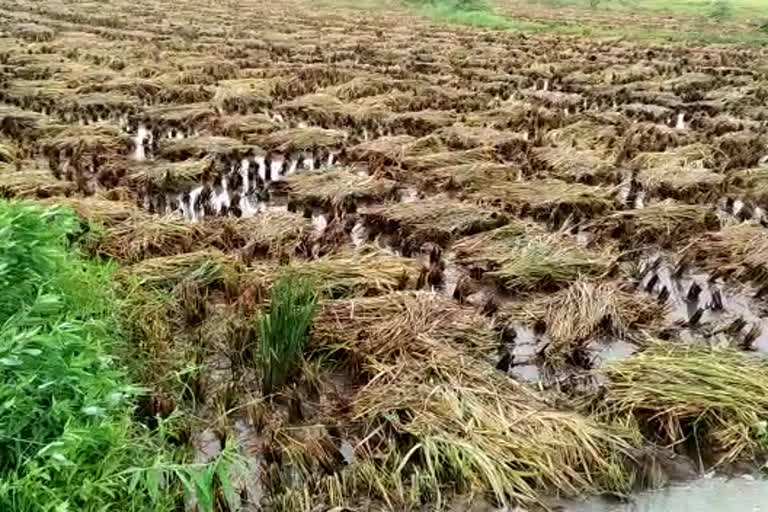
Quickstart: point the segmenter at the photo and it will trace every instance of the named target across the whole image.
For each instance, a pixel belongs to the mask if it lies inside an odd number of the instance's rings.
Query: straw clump
[[[19,169],[0,163],[0,197],[7,198],[48,198],[58,196],[69,196],[75,192],[76,187],[73,183],[57,179],[51,175],[48,170],[32,169]]]
[[[421,173],[405,174],[405,178],[415,181],[421,188],[443,192],[476,192],[481,190],[483,186],[489,182],[498,182],[515,181],[522,175],[522,169],[516,165],[488,162],[480,162],[435,168]]]
[[[607,250],[599,253],[584,249],[557,235],[548,234],[539,227],[522,223],[513,223],[497,229],[460,240],[453,248],[456,252],[457,262],[468,267],[473,272],[498,283],[509,291],[534,291],[558,289],[582,277],[596,278],[608,274],[616,260]]]
[[[274,86],[273,79],[261,79],[253,78],[251,79],[233,79],[220,81],[212,101],[221,109],[230,113],[239,113],[243,114],[267,107],[271,104],[273,98],[272,94]]]
[[[254,136],[248,137],[248,143],[256,143],[265,148],[286,152],[293,151],[307,150],[324,147],[338,147],[347,139],[347,133],[341,130],[330,130],[318,127],[302,127],[285,129],[262,136]]]
[[[507,313],[511,318],[528,323],[543,322],[546,328],[546,334],[549,340],[543,354],[547,363],[554,366],[569,360],[577,360],[575,353],[583,348],[590,341],[608,338],[628,339],[640,342],[635,333],[660,328],[659,321],[665,313],[665,307],[645,296],[623,289],[617,282],[611,281],[600,283],[581,280],[551,296],[529,302]]]
[[[672,148],[693,144],[696,140],[695,134],[689,130],[683,130],[670,127],[663,124],[648,122],[641,122],[632,125],[624,134],[617,159],[621,161],[634,158],[639,152],[660,152]]]
[[[402,166],[410,171],[423,172],[433,169],[447,166],[476,164],[493,160],[497,153],[495,149],[491,147],[481,147],[459,151],[440,151],[416,156],[406,156],[402,161]]]
[[[617,239],[622,247],[631,248],[650,246],[671,247],[703,231],[714,230],[719,227],[719,221],[713,207],[704,205],[687,205],[669,199],[640,209],[619,211],[591,221],[582,226],[583,230],[596,236],[598,240]]]
[[[591,184],[601,181],[615,181],[617,173],[613,163],[599,152],[594,150],[576,150],[568,148],[552,147],[533,149],[533,159],[542,165],[558,178],[565,180]]]
[[[117,126],[105,123],[98,123],[85,126],[70,126],[66,127],[54,135],[43,141],[43,150],[48,155],[63,153],[71,158],[73,162],[77,162],[86,156],[95,155],[102,157],[106,154],[117,155],[126,153],[132,148],[133,144],[129,136],[123,134]]]
[[[671,198],[684,200],[688,199],[707,200],[715,197],[725,178],[720,174],[695,166],[666,166],[637,171],[635,178],[643,187],[651,193],[666,198]]]
[[[737,279],[761,283],[768,282],[768,271],[765,266],[768,256],[768,234],[763,226],[751,222],[723,227],[721,230],[705,233],[693,241],[685,253],[687,257],[702,267],[723,275],[730,275]]]
[[[56,197],[40,201],[41,203],[49,205],[58,205],[63,206],[72,210],[80,217],[85,220],[106,226],[113,226],[128,219],[129,218],[140,213],[139,208],[134,204],[121,201],[115,201],[93,196],[85,198],[77,197]]]
[[[768,165],[762,166],[730,172],[727,176],[728,186],[728,191],[733,194],[738,194],[756,202],[761,206],[768,206]]]
[[[316,285],[317,291],[325,297],[334,299],[372,296],[408,288],[414,289],[418,282],[422,267],[418,262],[412,259],[390,255],[378,249],[367,247],[358,252],[328,255],[312,261],[295,261],[277,270],[277,276],[293,275],[312,280]],[[255,271],[263,274],[263,279],[270,280],[272,271],[262,268]]]
[[[584,119],[568,125],[567,126],[549,131],[545,136],[545,141],[552,144],[565,148],[571,147],[578,150],[590,150],[607,151],[615,148],[619,137],[617,128],[613,125],[594,121],[588,119]]]
[[[194,186],[206,180],[212,172],[214,161],[212,157],[205,157],[200,159],[193,159],[176,162],[157,160],[133,166],[125,178],[126,182],[139,189],[148,192],[165,192],[178,191],[186,187]]]
[[[711,449],[716,458],[716,464],[731,462],[740,458],[752,457],[767,450],[765,419],[768,414],[768,400],[764,391],[768,374],[768,364],[762,359],[731,348],[715,348],[656,341],[642,352],[605,368],[604,373],[609,380],[604,398],[605,411],[612,416],[631,418],[639,422],[650,436],[664,443],[677,444],[694,436],[699,448]]]
[[[18,151],[16,147],[13,143],[6,139],[0,138],[0,164],[12,164],[16,162],[19,157]]]
[[[125,279],[136,279],[139,284],[157,289],[172,289],[183,283],[192,283],[201,288],[216,286],[226,289],[234,285],[237,279],[237,266],[234,260],[219,251],[209,249],[170,256],[147,259],[125,268],[119,276]]]
[[[352,157],[362,161],[366,161],[372,169],[378,169],[390,164],[400,165],[408,152],[409,147],[418,139],[409,135],[395,135],[393,136],[386,136],[363,142],[349,149],[349,153]]]
[[[149,258],[178,255],[211,247],[229,253],[235,251],[244,262],[248,263],[257,258],[265,258],[269,256],[295,255],[309,232],[309,222],[301,216],[285,212],[266,212],[251,218],[234,218],[222,217],[206,218],[203,222],[192,223],[176,217],[151,215],[136,212],[123,221],[107,227],[100,233],[94,249],[96,253],[127,263],[134,263]]]
[[[353,168],[338,168],[320,172],[304,173],[286,179],[290,197],[292,202],[305,207],[326,209],[336,212],[354,211],[358,204],[366,202],[376,202],[392,199],[396,196],[398,186],[397,182],[383,178],[362,175]]]
[[[768,139],[763,133],[747,130],[735,132],[727,133],[716,138],[713,144],[717,147],[718,151],[717,158],[719,165],[726,170],[730,169],[745,168],[757,165],[760,159],[765,155],[768,144]]]
[[[367,384],[354,395],[350,415],[369,432],[359,451],[367,456],[361,463],[364,471],[356,480],[393,505],[397,502],[425,499],[441,502],[443,492],[490,492],[499,503],[538,501],[539,492],[560,492],[568,496],[597,491],[625,492],[634,476],[625,464],[635,439],[626,433],[571,412],[556,411],[546,406],[540,398],[477,357],[495,343],[495,335],[484,326],[485,319],[441,296],[422,292],[398,293],[373,298],[325,303],[314,325],[311,348],[344,354]]]
[[[489,202],[500,206],[514,215],[530,215],[537,219],[548,220],[557,225],[569,217],[591,217],[614,209],[616,192],[615,188],[598,187],[552,179],[541,179],[519,182],[497,183],[489,180],[481,190],[469,196],[480,202]]]
[[[154,127],[162,129],[167,129],[171,128],[175,129],[190,130],[202,127],[209,124],[213,124],[216,113],[212,108],[209,103],[202,102],[198,103],[191,103],[180,105],[162,105],[144,109],[142,113],[134,115],[131,119],[135,122],[146,122]]]
[[[223,116],[217,120],[218,124],[217,131],[225,136],[235,138],[244,138],[267,134],[276,130],[280,125],[267,115],[259,113],[258,114]]]
[[[530,143],[524,135],[520,133],[502,131],[492,128],[471,126],[459,124],[454,125],[437,130],[432,134],[449,147],[456,149],[470,149],[482,146],[492,147],[502,153],[511,156],[516,152],[526,152]]]
[[[0,107],[0,133],[15,140],[25,140],[37,137],[45,124],[46,117],[39,113],[4,105]]]
[[[477,233],[504,225],[507,221],[506,217],[495,210],[441,196],[437,196],[426,200],[363,209],[361,215],[365,224],[374,232],[394,236],[394,245],[402,248],[404,253],[408,254],[418,249],[426,242],[432,242],[443,246],[456,237]]]
[[[202,158],[209,155],[217,155],[226,156],[238,153],[245,154],[255,151],[253,146],[247,146],[238,140],[233,138],[216,136],[199,136],[197,137],[189,137],[182,139],[165,140],[161,141],[158,156],[171,161],[177,161],[194,158]]]

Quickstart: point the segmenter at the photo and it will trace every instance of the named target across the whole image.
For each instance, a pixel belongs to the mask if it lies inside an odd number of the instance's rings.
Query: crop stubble
[[[1,1],[0,24],[0,195],[68,205],[92,225],[86,244],[94,255],[118,260],[135,309],[126,315],[149,362],[143,378],[154,394],[150,405],[176,393],[175,405],[195,412],[183,440],[211,430],[220,438],[237,438],[259,485],[243,483],[243,501],[265,500],[273,507],[294,510],[315,500],[332,505],[376,504],[398,509],[442,502],[462,493],[483,493],[490,501],[537,503],[549,494],[625,493],[650,479],[648,458],[663,458],[661,446],[678,442],[701,417],[711,425],[709,464],[759,456],[766,434],[749,422],[768,410],[756,397],[748,404],[754,413],[728,423],[738,405],[738,378],[723,384],[719,404],[693,403],[673,384],[710,385],[720,363],[728,376],[739,363],[758,380],[764,365],[742,349],[766,350],[760,309],[767,291],[765,186],[768,53],[756,48],[663,45],[439,27],[386,12],[373,19],[355,10],[336,17],[302,4],[167,2],[113,2],[108,14],[99,3]],[[303,370],[282,394],[262,402],[253,356],[258,342],[254,327],[276,279],[291,273],[316,280],[321,299]],[[641,353],[603,368],[599,347],[628,341]],[[651,404],[631,384],[646,375],[667,393]],[[534,384],[515,377],[515,366],[534,364],[540,371]],[[660,436],[647,436],[648,429],[664,421]],[[675,367],[663,374],[655,362]],[[663,349],[659,343],[696,349]],[[168,382],[173,369],[181,382]]]

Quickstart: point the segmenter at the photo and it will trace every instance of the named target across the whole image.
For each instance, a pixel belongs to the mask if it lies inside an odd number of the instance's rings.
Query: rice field
[[[132,420],[146,446],[171,445],[174,455],[147,473],[153,478],[136,510],[445,510],[469,500],[488,507],[546,508],[551,498],[627,494],[677,478],[670,459],[692,460],[702,473],[748,463],[758,468],[768,451],[768,404],[762,395],[768,374],[768,192],[768,50],[759,46],[649,41],[451,25],[389,3],[377,11],[305,2],[108,2],[0,0],[0,200],[66,208],[74,214],[59,241],[94,265],[106,264],[119,308],[109,319],[119,325],[121,378],[135,382]],[[105,506],[109,498],[66,502],[55,492],[48,510]],[[11,286],[3,271],[16,253],[0,249],[0,281]],[[0,430],[0,461],[8,443]]]

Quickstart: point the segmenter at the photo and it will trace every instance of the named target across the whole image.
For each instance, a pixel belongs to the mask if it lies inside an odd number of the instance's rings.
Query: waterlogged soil
[[[277,6],[247,1],[236,10],[193,0],[178,8],[175,23],[167,24],[167,3],[150,0],[139,13],[130,2],[114,2],[114,19],[103,18],[99,5],[75,5],[67,1],[38,3],[0,0],[0,31],[4,45],[0,59],[0,135],[21,155],[18,162],[0,162],[0,196],[48,198],[53,193],[38,181],[41,168],[51,183],[67,182],[69,195],[141,210],[159,219],[201,224],[214,217],[255,218],[271,211],[305,216],[310,249],[262,262],[276,265],[377,247],[390,255],[407,257],[424,269],[418,287],[446,295],[485,315],[490,326],[514,330],[514,341],[505,344],[509,364],[495,350],[487,354],[487,362],[539,391],[554,388],[578,394],[592,393],[602,385],[599,369],[643,350],[636,337],[598,336],[578,341],[581,363],[552,367],[543,355],[551,341],[533,320],[506,325],[501,309],[560,291],[588,276],[578,275],[565,284],[543,281],[540,289],[507,289],[457,261],[456,246],[467,235],[492,229],[452,225],[441,215],[413,213],[390,231],[366,222],[362,209],[373,207],[406,208],[449,199],[507,220],[525,222],[580,247],[610,254],[615,264],[595,281],[613,279],[643,299],[667,306],[654,335],[688,343],[728,344],[763,357],[768,355],[768,306],[757,292],[766,284],[715,277],[695,267],[680,268],[681,255],[704,231],[745,223],[764,226],[766,199],[759,177],[768,172],[765,98],[768,58],[763,50],[654,45],[646,47],[615,41],[537,36],[403,23],[399,14],[371,21],[365,14],[320,15],[312,5]],[[715,477],[634,496],[630,503],[559,503],[563,511],[768,510],[766,483],[760,479]],[[619,232],[601,238],[579,227],[618,211],[638,213],[666,200],[710,208],[718,220],[691,233],[672,248],[653,242],[626,251]],[[297,208],[289,182],[334,169],[396,185],[386,199],[370,199],[365,190],[329,187],[328,204],[345,207]],[[239,413],[224,419],[248,466],[240,486],[249,505],[257,506],[265,495],[263,446],[271,442]],[[224,448],[214,426],[219,412],[212,400],[198,410],[202,426],[190,435],[198,463],[214,460]],[[222,354],[202,362],[210,393],[226,394],[234,370]],[[159,107],[190,107],[189,116],[128,123]],[[206,168],[193,178],[147,172],[180,163]],[[354,466],[361,457],[346,437],[336,447],[344,464]],[[606,172],[572,169],[586,149]],[[539,163],[533,155],[548,148],[561,149],[569,158]],[[635,179],[639,171],[660,179],[658,186],[640,186]],[[723,179],[716,187],[696,180],[702,170]],[[104,91],[103,104],[87,108],[90,91]],[[416,229],[425,234],[405,250],[403,238]],[[193,146],[173,157],[162,152],[189,142]],[[225,128],[228,122],[248,117],[240,131]],[[269,138],[277,133],[295,133],[277,144]],[[333,400],[348,401],[353,391],[343,390]],[[561,198],[547,196],[552,186],[564,191]],[[264,31],[254,31],[246,20],[258,20]],[[670,219],[670,231],[686,226]],[[514,187],[545,183],[521,192]],[[270,244],[284,244],[279,235]]]

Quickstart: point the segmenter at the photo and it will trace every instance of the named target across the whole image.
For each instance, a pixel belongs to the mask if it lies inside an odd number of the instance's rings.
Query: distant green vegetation
[[[119,304],[111,266],[95,263],[79,255],[75,242],[81,226],[74,214],[58,209],[42,209],[21,203],[0,201],[0,402],[0,510],[17,512],[32,511],[176,511],[177,501],[184,487],[194,493],[203,510],[212,510],[213,478],[225,464],[224,458],[211,465],[174,465],[172,453],[162,437],[162,426],[153,433],[135,419],[133,411],[141,389],[131,384],[115,357],[120,339]]]
[[[704,43],[729,43],[768,44],[768,0],[519,0],[403,0],[407,6],[429,17],[442,22],[495,29],[528,32],[544,32],[553,31],[567,34],[622,37],[638,40],[669,41],[692,41]],[[632,24],[621,25],[621,16],[628,13],[649,18],[640,28]],[[615,13],[617,23],[612,23],[610,27],[603,26],[602,21],[594,16]],[[680,16],[681,20],[674,29],[670,28],[668,16]],[[569,18],[566,24],[558,16],[560,9],[569,9]],[[660,20],[657,27],[653,22],[655,15]]]
[[[736,17],[750,17],[762,14],[767,14],[768,0],[497,0],[499,5],[505,5],[510,7],[523,6],[537,6],[555,8],[591,8],[606,11],[660,12],[704,16],[709,16],[713,12],[723,12]]]
[[[406,0],[410,4],[431,17],[447,22],[466,25],[502,29],[514,28],[514,24],[503,16],[494,13],[487,2],[483,0]]]

